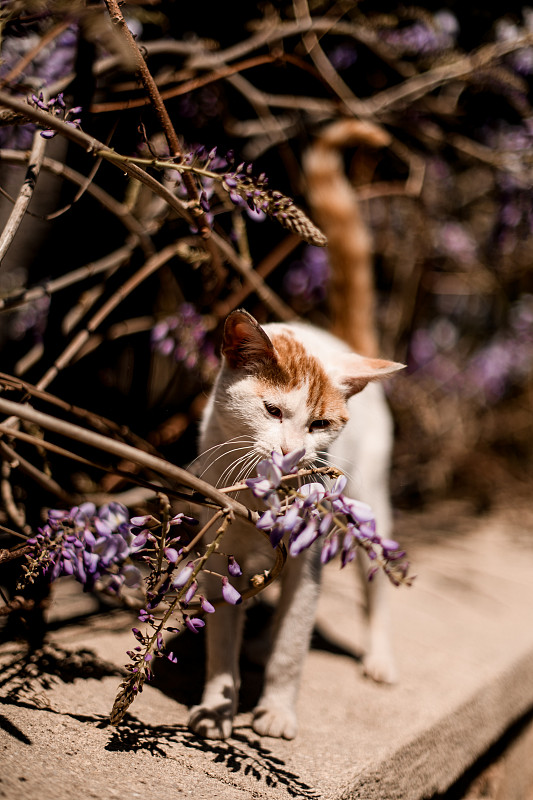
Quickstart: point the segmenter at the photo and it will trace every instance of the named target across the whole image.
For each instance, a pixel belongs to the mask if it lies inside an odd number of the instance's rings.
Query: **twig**
[[[171,155],[176,158],[182,158],[182,150],[175,130],[173,126],[156,83],[135,40],[127,25],[119,6],[118,0],[104,0],[109,12],[112,23],[118,28],[132,55],[138,72],[145,88],[150,97],[153,107],[158,118],[168,144]],[[193,177],[189,175],[183,175],[183,181],[190,201],[196,204],[194,212],[204,237],[208,236],[210,227],[205,214],[198,205],[199,194]]]
[[[4,298],[0,298],[0,310],[11,310],[35,301],[45,296],[49,296],[59,291],[95,275],[115,269],[126,262],[130,257],[137,243],[136,236],[120,248],[100,259],[77,269],[58,278],[49,280],[40,285],[26,289],[19,289]]]
[[[28,158],[29,162],[24,181],[8,220],[0,236],[0,265],[18,230],[34,192],[35,187],[43,159],[46,145],[46,140],[36,131],[34,135],[31,153]]]
[[[143,489],[144,493],[141,499],[160,493],[163,485],[141,477],[135,472],[119,467],[111,467],[87,458],[47,440],[0,423],[0,434],[4,434],[10,438],[15,438],[60,456],[69,460],[100,471],[106,476],[119,477],[123,482],[128,481],[136,485],[136,490]],[[206,505],[199,495],[167,486],[164,491],[175,499],[198,505]],[[113,486],[96,493],[84,492],[83,497],[100,503],[107,502],[109,496],[113,494]],[[65,494],[64,501],[68,505],[80,502],[80,498]],[[138,466],[131,461],[121,460],[122,464],[126,463],[133,467]],[[139,498],[135,503],[142,502]],[[120,500],[125,504],[125,500]]]
[[[13,497],[11,484],[9,479],[11,472],[11,465],[9,461],[4,459],[1,466],[0,491],[5,510],[15,525],[24,531],[26,518],[24,509],[17,508]]]
[[[129,280],[125,281],[93,316],[89,321],[84,329],[77,334],[37,384],[37,388],[42,389],[46,388],[63,368],[69,364],[80,349],[87,342],[91,335],[107,317],[125,298],[151,274],[176,255],[177,244],[173,243],[165,248],[160,252],[151,257]]]
[[[287,136],[283,127],[276,116],[272,113],[268,104],[264,100],[262,93],[256,89],[249,81],[239,74],[227,79],[229,83],[246,98],[255,111],[262,126],[263,131],[272,146],[281,142],[287,141]]]
[[[261,55],[230,66],[223,65],[206,75],[188,80],[175,87],[158,91],[162,100],[172,99],[231,76],[254,67],[278,61],[278,57],[270,55]],[[91,113],[103,113],[112,111],[123,110],[145,106],[150,102],[151,96],[135,98],[121,101],[112,101],[92,104],[90,108]]]
[[[32,384],[18,378],[0,372],[0,382],[10,389],[23,391],[30,396],[38,398],[56,407],[85,421],[98,431],[118,437],[123,440],[128,440],[136,446],[154,454],[159,455],[154,446],[136,434],[132,433],[125,425],[121,425],[98,414],[73,405],[50,393],[39,389]]]
[[[289,482],[289,481],[304,477],[308,477],[316,475],[326,475],[332,477],[339,477],[342,473],[340,470],[332,466],[321,467],[300,469],[297,473],[284,475],[281,478],[282,484]],[[241,492],[250,489],[245,481],[228,487],[224,487],[220,489],[221,492],[230,494],[236,492]]]
[[[154,247],[142,224],[135,218],[126,204],[120,202],[107,192],[96,184],[90,183],[85,190],[110,213],[117,217],[127,230],[138,237],[141,246],[146,255],[151,255],[154,251]],[[42,163],[42,168],[83,188],[87,181],[87,177],[57,160],[45,156]],[[0,161],[10,164],[25,163],[29,157],[27,152],[3,149],[0,152]]]
[[[101,156],[110,161],[114,151],[95,138],[38,108],[34,108],[22,100],[11,95],[4,91],[0,91],[0,105],[18,112],[26,118],[45,128],[52,128],[76,144],[97,157]],[[175,212],[190,224],[194,224],[193,218],[185,203],[177,197],[148,173],[132,163],[122,162],[118,164],[112,161],[122,171],[138,180],[156,194],[162,197]]]
[[[4,442],[0,440],[0,451],[12,462],[12,466],[19,468],[43,488],[50,493],[55,495],[63,502],[72,504],[73,501],[70,495],[54,480],[17,453],[16,451]]]
[[[18,429],[0,423],[0,433],[8,437],[17,439],[60,456],[100,471],[108,475],[119,476],[122,481],[127,480],[146,490],[155,495],[162,490],[160,485],[140,477],[135,473],[119,467],[110,467],[87,458],[47,440]],[[170,488],[165,488],[167,493],[181,500],[190,499],[190,495],[185,496],[184,492]],[[64,492],[63,501],[70,505],[79,500]],[[108,498],[110,490],[95,494],[89,493],[91,499],[104,495]],[[87,497],[87,493],[84,493],[83,497]]]
[[[166,110],[157,86],[150,72],[134,37],[127,25],[117,0],[104,0],[108,10],[113,25],[120,30],[120,33],[133,57],[135,65],[144,86],[150,98],[173,157],[178,157],[182,155],[181,148],[176,133]],[[193,182],[191,188],[193,198],[197,195],[196,188]]]
[[[102,435],[36,410],[27,405],[6,400],[0,397],[0,412],[16,418],[23,419],[79,442],[132,461],[167,478],[172,481],[189,487],[221,508],[227,507],[237,516],[246,521],[254,522],[258,515],[237,501],[226,496],[216,488],[189,472],[168,462],[163,459]]]
[[[365,101],[366,113],[378,114],[402,102],[416,100],[439,86],[456,79],[466,77],[492,62],[497,61],[506,55],[533,44],[533,33],[529,33],[511,41],[502,41],[482,46],[477,50],[452,62],[431,69],[424,73],[408,79],[399,85],[385,90]]]
[[[257,276],[264,280],[301,242],[300,238],[295,234],[290,234],[283,239],[257,266],[254,271]],[[235,308],[240,306],[256,288],[246,279],[243,284],[225,299],[215,304],[213,310],[214,315],[219,318],[223,318]],[[293,311],[293,320],[298,316]]]
[[[318,37],[315,31],[311,30],[302,37],[304,45],[317,69],[329,86],[344,104],[350,113],[360,116],[365,113],[363,101],[356,97],[348,86],[342,79],[331,63],[320,45]],[[296,18],[299,22],[310,25],[312,20],[308,5],[307,0],[292,0]]]
[[[264,304],[280,319],[286,321],[294,320],[297,315],[292,308],[291,308],[272,290],[267,285],[251,266],[243,259],[238,256],[230,245],[226,242],[224,238],[213,231],[212,238],[228,261],[241,275],[253,289]]]

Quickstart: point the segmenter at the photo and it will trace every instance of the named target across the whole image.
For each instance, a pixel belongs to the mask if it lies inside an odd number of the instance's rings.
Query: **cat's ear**
[[[403,364],[386,360],[361,356],[353,353],[342,357],[335,365],[332,377],[339,386],[347,398],[363,390],[369,382],[384,380],[405,367]]]
[[[221,351],[225,357],[228,364],[231,368],[248,368],[258,364],[276,360],[273,346],[269,338],[254,317],[241,308],[230,313],[225,322],[223,339]]]

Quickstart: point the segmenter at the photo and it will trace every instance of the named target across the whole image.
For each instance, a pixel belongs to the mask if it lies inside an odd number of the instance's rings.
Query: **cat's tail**
[[[349,344],[355,351],[367,356],[377,356],[379,348],[375,322],[374,282],[371,237],[361,215],[357,196],[345,173],[342,148],[361,143],[378,149],[390,143],[390,137],[384,130],[368,122],[348,119],[336,122],[325,128],[305,154],[303,164],[307,185],[307,198],[315,222],[327,236],[332,273],[329,289],[329,305],[333,332]]]

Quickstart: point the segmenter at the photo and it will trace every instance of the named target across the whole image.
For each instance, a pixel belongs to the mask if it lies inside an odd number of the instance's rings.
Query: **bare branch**
[[[258,515],[237,501],[225,495],[220,491],[191,473],[160,458],[131,446],[65,421],[40,412],[27,405],[10,401],[0,398],[0,412],[20,419],[24,419],[46,429],[103,451],[132,461],[167,478],[172,482],[185,485],[222,508],[229,508],[235,515],[244,520],[254,522]]]
[[[41,167],[44,156],[46,142],[37,131],[34,135],[32,148],[31,152],[28,156],[28,166],[25,177],[18,196],[7,222],[0,236],[0,265],[18,230],[33,195],[36,183]]]

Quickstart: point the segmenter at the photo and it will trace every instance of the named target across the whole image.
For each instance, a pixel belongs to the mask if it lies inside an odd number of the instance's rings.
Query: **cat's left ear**
[[[352,353],[343,357],[335,364],[335,368],[331,377],[340,387],[347,398],[363,390],[369,382],[379,381],[387,378],[406,366],[397,362],[367,357]]]
[[[269,338],[254,317],[241,308],[230,313],[226,319],[221,350],[230,368],[250,368],[261,363],[275,362],[276,358],[273,346]]]

